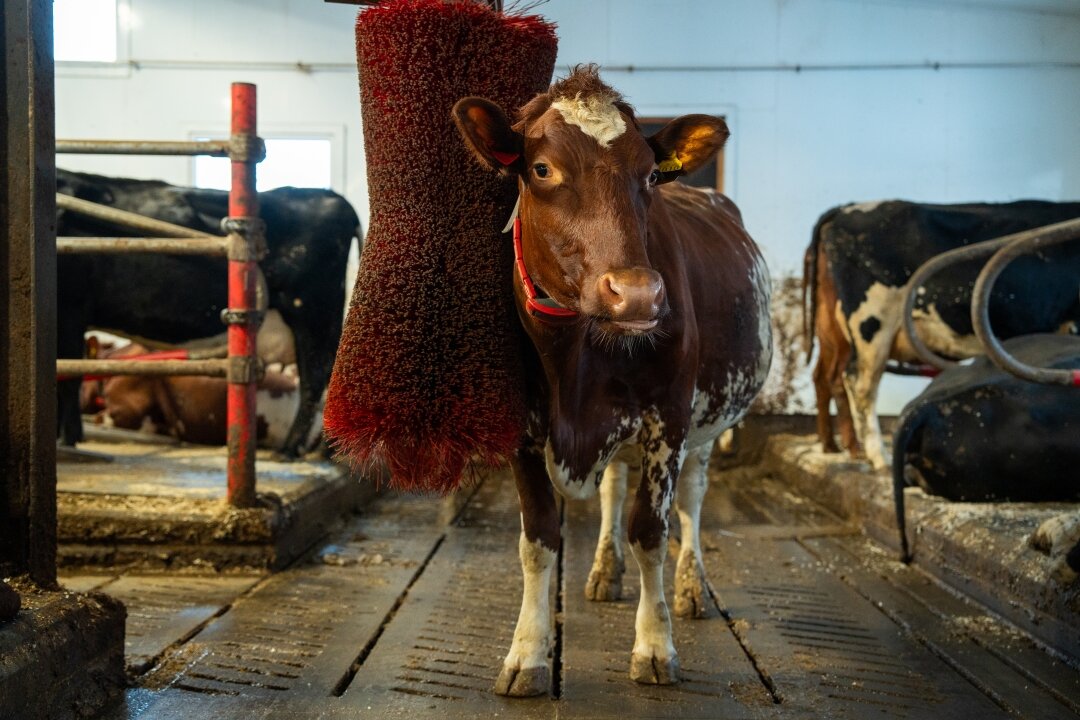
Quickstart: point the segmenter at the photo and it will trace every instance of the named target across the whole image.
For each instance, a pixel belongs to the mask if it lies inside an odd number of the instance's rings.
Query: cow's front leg
[[[640,595],[636,618],[636,637],[631,659],[630,675],[634,681],[645,684],[673,684],[679,681],[679,663],[672,639],[672,627],[663,587],[663,568],[667,545],[669,513],[674,492],[674,479],[678,476],[683,450],[681,441],[674,447],[665,436],[658,434],[643,438],[642,480],[638,486],[629,526],[629,538],[632,552],[640,570]]]
[[[714,442],[709,442],[689,453],[679,476],[676,492],[676,503],[681,529],[681,545],[675,573],[674,608],[678,617],[706,618],[717,613],[709,591],[704,569],[700,540],[700,518],[702,505],[708,486],[707,468]]]
[[[549,599],[551,576],[560,540],[559,519],[553,489],[547,477],[541,457],[537,454],[522,452],[512,464],[521,506],[522,530],[519,540],[519,551],[524,581],[522,603],[513,641],[493,690],[498,694],[521,697],[539,695],[549,691],[551,680],[548,658],[552,647],[554,622]]]
[[[615,460],[606,467],[600,487],[601,509],[601,528],[593,565],[588,578],[585,591],[587,599],[597,601],[613,601],[621,598],[621,583],[625,568],[624,555],[622,545],[623,532],[622,511],[627,489],[628,466],[626,462]]]

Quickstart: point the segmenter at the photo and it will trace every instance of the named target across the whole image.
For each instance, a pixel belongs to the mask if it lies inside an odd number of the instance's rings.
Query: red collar
[[[513,236],[515,263],[525,291],[526,299],[526,307],[530,315],[546,323],[553,324],[569,324],[577,321],[579,313],[559,304],[555,299],[548,297],[539,297],[534,284],[529,275],[523,258],[521,236],[521,221],[517,213],[517,206],[515,206],[515,216],[513,220]]]

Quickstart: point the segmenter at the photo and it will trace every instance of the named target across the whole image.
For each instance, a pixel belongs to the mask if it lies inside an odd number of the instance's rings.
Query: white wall
[[[701,111],[727,114],[733,134],[726,155],[726,185],[776,274],[801,272],[801,259],[816,217],[833,204],[890,197],[942,202],[1080,198],[1080,4],[1070,0],[551,0],[536,9],[560,26],[559,74],[580,61],[608,66],[605,77],[645,115]],[[259,85],[260,128],[332,131],[339,140],[340,177],[334,186],[354,203],[366,224],[367,202],[353,36],[354,7],[311,0],[129,0],[130,69],[57,70],[57,131],[59,137],[180,139],[192,132],[227,128],[228,82],[241,79]],[[190,183],[190,160],[61,156],[61,167]],[[884,387],[882,410],[895,412],[913,387],[908,383]]]

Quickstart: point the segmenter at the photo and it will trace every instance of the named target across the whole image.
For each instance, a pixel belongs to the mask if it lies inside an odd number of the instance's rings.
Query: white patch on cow
[[[671,635],[671,623],[663,587],[663,568],[664,558],[667,550],[666,542],[651,550],[646,550],[637,543],[631,545],[632,552],[639,566],[640,574],[640,595],[635,624],[636,633],[633,654],[645,658],[655,658],[659,660],[667,660],[677,658]]]
[[[672,472],[677,473],[682,464],[686,451],[686,440],[685,436],[677,448],[671,447],[665,439],[665,423],[659,417],[655,408],[648,415],[641,430],[642,458],[642,482],[646,483],[650,496],[651,508],[656,516],[666,525],[671,504],[675,481]],[[666,478],[667,482],[661,482],[661,478]]]
[[[573,476],[569,467],[556,459],[555,450],[549,436],[545,446],[545,461],[549,477],[558,492],[568,499],[587,499],[593,497],[601,481],[603,472],[614,457],[636,442],[641,420],[628,416],[621,416],[616,424],[616,429],[610,433],[601,447],[595,459],[582,476]]]
[[[886,200],[880,200],[876,201],[871,201],[853,204],[842,209],[842,213],[849,214],[855,212],[870,213],[877,209],[879,206],[888,201]]]
[[[504,666],[516,670],[546,666],[553,639],[553,616],[549,601],[552,569],[556,558],[555,552],[543,546],[539,541],[529,542],[523,531],[519,537],[519,553],[523,574],[523,592],[522,603],[512,645],[504,661]]]
[[[625,563],[622,542],[625,532],[622,517],[630,474],[640,475],[640,466],[637,458],[630,459],[629,453],[620,452],[607,466],[600,485],[601,521],[599,537],[587,583],[586,594],[591,600],[615,600],[621,595],[621,581],[625,568]]]
[[[763,256],[758,253],[754,253],[753,275],[752,279],[754,288],[756,309],[758,313],[758,335],[760,352],[758,356],[758,365],[756,369],[756,378],[759,382],[758,389],[763,385],[770,369],[773,351],[771,316],[769,309],[772,295],[771,277]]]
[[[903,288],[891,286],[876,282],[866,291],[866,298],[846,321],[841,317],[842,332],[851,344],[856,358],[856,375],[853,379],[844,373],[844,385],[850,401],[856,432],[863,444],[867,457],[876,470],[885,469],[890,463],[884,447],[876,407],[878,385],[900,326],[903,296]],[[861,329],[862,323],[875,317],[881,324],[869,341],[864,338]]]
[[[688,454],[680,474],[676,490],[676,506],[680,521],[681,542],[675,578],[676,593],[675,598],[676,614],[703,615],[706,611],[704,607],[708,602],[708,593],[704,576],[703,556],[700,543],[700,519],[704,496],[708,488],[707,468],[714,443],[706,443]]]
[[[626,129],[625,120],[614,104],[614,95],[591,95],[583,98],[579,95],[572,99],[564,98],[553,102],[551,107],[558,111],[566,123],[578,127],[586,134],[592,137],[604,148],[609,147],[611,142],[623,134]]]
[[[549,438],[545,445],[544,454],[549,478],[556,489],[562,496],[568,499],[587,499],[592,497],[597,489],[595,484],[586,482],[587,477],[572,477],[569,468],[563,463],[556,460],[554,449],[551,441]]]
[[[936,353],[954,357],[967,357],[982,354],[983,350],[975,334],[965,335],[958,334],[942,320],[935,304],[931,303],[925,309],[919,308],[914,309],[912,314],[915,331],[926,346]],[[901,352],[903,360],[921,362],[912,349],[908,358],[907,353]],[[905,351],[909,347],[905,332],[901,328],[900,333],[905,347],[900,349]]]
[[[262,323],[259,327],[256,340],[258,356],[269,365],[279,363],[283,365],[291,365],[296,363],[295,340],[292,331],[284,321],[280,313],[273,308],[265,312]]]

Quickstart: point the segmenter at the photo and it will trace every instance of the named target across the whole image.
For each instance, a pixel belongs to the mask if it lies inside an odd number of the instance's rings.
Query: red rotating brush
[[[338,454],[360,463],[385,462],[393,486],[409,490],[448,492],[458,487],[467,463],[475,457],[491,465],[515,451],[525,424],[518,328],[511,288],[513,254],[510,238],[500,233],[514,205],[516,187],[479,167],[464,147],[449,113],[456,100],[474,94],[515,110],[549,85],[556,55],[555,27],[538,17],[500,14],[478,3],[437,0],[398,0],[361,11],[356,27],[361,103],[372,216],[362,261],[328,391],[324,418],[326,432]]]

